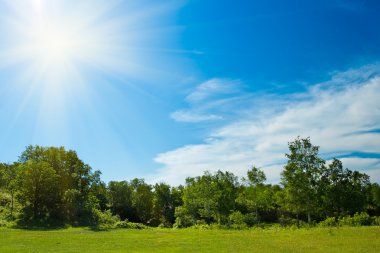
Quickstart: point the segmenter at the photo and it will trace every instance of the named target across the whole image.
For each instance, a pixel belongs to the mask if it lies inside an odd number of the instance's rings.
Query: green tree
[[[64,221],[68,221],[72,223],[82,222],[88,222],[94,207],[104,210],[106,205],[106,191],[104,183],[100,179],[100,171],[92,172],[91,167],[80,160],[75,151],[70,150],[66,151],[62,146],[58,148],[54,147],[28,146],[19,158],[19,163],[26,164],[30,162],[37,163],[43,162],[49,165],[55,172],[58,177],[58,181],[55,186],[55,193],[58,197],[55,213],[55,218]],[[97,203],[93,207],[91,203]]]
[[[235,199],[237,198],[238,190],[238,184],[237,177],[231,173],[218,171],[214,174],[205,171],[204,175],[193,178],[187,178],[183,194],[183,204],[188,213],[193,218],[194,224],[197,219],[202,218],[209,224],[214,221],[221,223],[228,222],[228,216],[235,210]]]
[[[218,195],[217,186],[213,180],[212,175],[206,171],[204,175],[193,178],[187,178],[183,196],[184,207],[192,218],[194,223],[200,218],[203,218],[209,224],[216,218],[217,214],[217,203]]]
[[[367,203],[367,193],[370,185],[368,176],[357,171],[352,171],[347,169],[343,169],[343,165],[341,161],[335,158],[334,158],[331,164],[323,168],[322,176],[319,184],[323,210],[326,216],[333,216],[338,217],[342,215],[353,214],[360,211],[364,211]]]
[[[166,226],[171,226],[174,222],[175,216],[174,218],[175,208],[181,204],[181,194],[179,189],[174,187],[170,187],[170,185],[163,183],[157,183],[154,187],[154,198],[153,200],[155,217],[160,221],[160,223]]]
[[[11,165],[5,164],[0,164],[0,193],[1,191],[8,195],[9,195],[10,202],[4,205],[9,211],[9,217],[12,221],[14,219],[15,201],[18,190],[17,171],[18,165],[19,164],[15,163]]]
[[[57,205],[59,204],[58,188],[59,177],[51,166],[45,162],[29,161],[20,165],[20,172],[19,176],[20,184],[20,196],[21,200],[24,204],[25,211],[24,214],[26,219],[41,220],[45,220],[52,216],[54,216],[57,209]]]
[[[112,213],[115,215],[119,215],[122,220],[129,219],[133,218],[132,195],[133,189],[131,185],[126,181],[122,181],[118,182],[114,181],[110,181],[108,185],[108,199]]]
[[[216,219],[219,224],[227,223],[230,214],[235,211],[236,205],[236,199],[238,196],[238,191],[239,183],[237,177],[233,173],[227,172],[218,171],[213,175],[213,180],[216,185],[216,192],[217,190],[216,198],[217,208],[216,215]]]
[[[376,183],[374,183],[371,185],[370,198],[372,203],[375,210],[378,216],[380,213],[380,185]]]
[[[311,221],[311,215],[316,209],[318,194],[318,184],[320,179],[322,167],[324,166],[324,160],[318,156],[319,148],[320,147],[312,145],[309,138],[302,139],[298,137],[292,142],[288,143],[290,153],[286,155],[288,161],[281,175],[282,176],[281,181],[285,188],[286,195],[289,202],[289,206],[296,213],[297,225],[299,224],[299,213],[302,211],[306,212],[309,224]]]
[[[254,212],[257,221],[260,222],[260,216],[259,211],[266,211],[274,207],[274,198],[272,189],[272,185],[265,185],[264,183],[266,179],[265,173],[260,169],[253,166],[252,169],[247,172],[247,179],[243,178],[243,182],[245,182],[245,186],[237,198],[237,202],[242,205],[246,206],[249,212]]]
[[[148,184],[142,179],[136,179],[138,178],[131,180],[132,189],[133,187],[132,198],[132,202],[134,210],[139,222],[146,223],[144,224],[149,224],[153,214],[153,197],[152,186]]]

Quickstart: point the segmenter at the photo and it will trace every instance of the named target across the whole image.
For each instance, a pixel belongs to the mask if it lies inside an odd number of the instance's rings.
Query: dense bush
[[[296,226],[297,224],[297,220],[293,218],[282,215],[281,217],[280,215],[279,221],[280,225],[284,227],[291,226]],[[300,223],[302,223],[301,220]]]
[[[380,226],[380,216],[376,216],[378,217],[373,217],[373,225]]]
[[[244,215],[244,222],[250,227],[254,226],[254,225],[258,224],[259,221],[258,218],[255,213],[248,213]]]
[[[7,221],[3,220],[0,219],[0,227],[7,227],[8,223]]]
[[[363,213],[356,213],[352,216],[348,216],[342,217],[339,219],[339,225],[346,226],[360,226],[365,225],[363,226],[368,226],[373,224],[374,219],[371,217],[366,213],[362,212]]]
[[[367,213],[363,212],[361,213],[356,213],[352,216],[348,216],[340,217],[341,218],[337,219],[334,217],[329,217],[319,223],[318,225],[322,227],[344,226],[365,226],[376,225],[380,225],[380,217],[372,217],[367,214]]]
[[[119,217],[115,216],[112,215],[111,211],[107,210],[103,212],[102,212],[99,210],[95,209],[93,212],[95,223],[97,228],[101,230],[105,230],[110,229],[115,227],[116,223],[120,220]]]
[[[245,222],[245,216],[239,211],[235,211],[229,215],[230,227],[234,229],[246,229],[248,227],[246,223]]]
[[[194,223],[193,218],[189,215],[187,211],[184,207],[180,206],[175,209],[175,218],[176,216],[175,222],[173,226],[175,228],[185,228],[194,225]]]
[[[329,217],[319,223],[318,225],[322,227],[331,227],[338,226],[339,224],[336,219],[335,217]]]
[[[127,218],[126,220],[122,221],[119,221],[115,223],[114,227],[117,228],[134,229],[144,229],[149,228],[145,225],[140,223],[129,222]]]

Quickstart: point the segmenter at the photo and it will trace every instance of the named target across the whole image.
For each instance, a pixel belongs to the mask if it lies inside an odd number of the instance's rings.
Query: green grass
[[[367,252],[380,252],[380,227],[344,227],[340,228],[287,229],[275,229],[234,231],[230,230],[200,230],[188,229],[184,230],[162,229],[136,230],[127,230],[123,229],[97,232],[84,228],[74,228],[45,231],[36,231],[13,229],[0,229],[0,252],[74,252],[78,253],[93,252]]]

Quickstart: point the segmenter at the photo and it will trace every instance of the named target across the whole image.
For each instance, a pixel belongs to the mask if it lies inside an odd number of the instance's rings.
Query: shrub
[[[231,228],[236,229],[245,229],[247,228],[247,224],[245,222],[245,216],[239,211],[235,211],[229,215],[229,219],[231,226]]]
[[[254,225],[258,224],[258,219],[255,213],[248,213],[244,215],[244,222],[250,227],[254,226]]]
[[[215,230],[227,229],[231,228],[229,226],[216,223],[211,224],[209,225],[210,229]]]
[[[375,216],[377,217],[373,217],[373,225],[380,226],[380,216]]]
[[[214,227],[209,226],[211,225],[205,224],[197,224],[191,227],[192,228],[202,230],[209,230],[213,228]]]
[[[114,227],[117,228],[134,229],[144,229],[149,228],[145,225],[140,223],[129,222],[127,218],[126,220],[117,222],[116,223]]]
[[[339,225],[335,217],[329,217],[319,223],[318,225],[322,227],[334,227]]]
[[[245,224],[245,220],[244,222],[245,216],[239,211],[235,211],[229,215],[229,219],[231,224],[233,224],[240,225]]]
[[[281,215],[281,218],[280,216],[279,221],[280,225],[284,227],[289,226],[296,226],[297,224],[297,223],[296,219],[295,219]]]
[[[93,211],[94,221],[95,219],[95,224],[98,229],[105,230],[113,228],[118,221],[120,220],[118,216],[113,216],[110,210],[107,210],[103,212],[97,209],[94,209]]]
[[[194,223],[192,217],[190,216],[185,208],[181,206],[175,208],[175,218],[176,216],[175,222],[173,226],[175,228],[185,228],[194,225]]]
[[[8,222],[4,220],[0,219],[0,227],[7,227],[8,226]]]
[[[361,213],[355,213],[353,217],[349,216],[341,217],[339,220],[339,225],[350,226],[368,226],[373,224],[374,223],[374,219],[370,217],[367,213],[363,212]]]
[[[159,224],[158,227],[161,228],[171,228],[174,226],[169,222],[163,222]]]

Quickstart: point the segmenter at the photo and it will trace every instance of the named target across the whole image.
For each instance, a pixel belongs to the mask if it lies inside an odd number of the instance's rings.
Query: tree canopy
[[[247,172],[246,177],[240,179],[232,173],[227,171],[206,172],[201,176],[187,178],[184,185],[174,187],[162,182],[151,185],[143,179],[134,179],[127,181],[111,181],[107,184],[101,181],[101,171],[95,171],[78,157],[75,151],[52,147],[28,146],[16,162],[9,164],[0,163],[0,220],[15,221],[24,224],[57,224],[92,225],[102,222],[121,220],[143,223],[150,226],[183,227],[199,224],[207,224],[216,223],[220,225],[243,224],[250,226],[264,222],[277,222],[284,223],[295,218],[297,224],[301,221],[321,221],[328,217],[340,217],[366,211],[372,215],[380,215],[380,185],[370,183],[369,176],[361,172],[345,169],[341,161],[335,157],[329,164],[319,156],[319,147],[312,144],[309,138],[298,138],[288,143],[289,153],[285,154],[287,161],[282,171],[280,185],[267,184],[264,170],[253,166]]]

